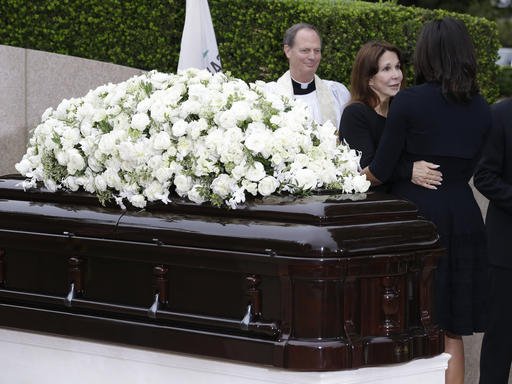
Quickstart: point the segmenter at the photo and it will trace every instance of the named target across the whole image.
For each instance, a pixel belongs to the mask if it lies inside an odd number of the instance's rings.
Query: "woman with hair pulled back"
[[[480,94],[476,81],[477,65],[473,44],[465,25],[457,19],[447,17],[426,23],[418,37],[414,58],[415,74],[417,85],[399,92],[391,104],[384,131],[374,158],[363,171],[374,184],[389,181],[400,159],[414,161],[422,159],[439,165],[443,176],[442,184],[435,189],[423,188],[406,180],[398,180],[390,182],[390,193],[413,202],[417,205],[420,215],[433,222],[436,226],[446,253],[439,261],[435,276],[435,320],[445,332],[445,351],[451,354],[446,373],[446,384],[464,383],[464,353],[462,336],[484,331],[487,264],[484,225],[480,211],[468,182],[473,174],[492,120],[489,106]]]

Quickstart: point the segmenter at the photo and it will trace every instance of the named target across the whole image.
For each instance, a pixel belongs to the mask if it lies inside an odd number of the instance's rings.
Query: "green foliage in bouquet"
[[[293,24],[300,21],[311,23],[319,27],[323,37],[323,59],[319,72],[319,76],[348,84],[352,62],[357,51],[362,44],[372,39],[383,39],[395,44],[404,51],[406,76],[409,84],[413,82],[411,59],[417,35],[423,23],[434,18],[450,15],[460,18],[465,22],[474,40],[479,62],[479,82],[484,95],[490,103],[498,97],[496,58],[499,45],[496,24],[485,19],[442,11],[399,6],[391,2],[373,3],[345,0],[209,0],[210,7],[223,67],[237,77],[247,81],[274,80],[286,70],[287,64],[282,51],[282,39],[284,31]],[[44,1],[4,0],[0,3],[0,43],[105,61],[150,70],[155,69],[166,72],[174,72],[177,66],[185,11],[185,0],[48,0]]]

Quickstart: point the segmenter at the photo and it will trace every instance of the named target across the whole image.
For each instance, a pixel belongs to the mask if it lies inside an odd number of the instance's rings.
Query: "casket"
[[[95,197],[86,193],[52,193],[42,188],[26,191],[20,186],[21,178],[13,175],[0,177],[0,326],[141,346],[298,370],[338,370],[403,362],[443,352],[443,332],[436,326],[432,309],[432,285],[437,259],[443,255],[434,224],[418,216],[414,204],[383,194],[349,195],[320,193],[305,197],[275,196],[252,201],[236,210],[195,204],[177,198],[167,205],[149,205],[143,210],[100,205]]]

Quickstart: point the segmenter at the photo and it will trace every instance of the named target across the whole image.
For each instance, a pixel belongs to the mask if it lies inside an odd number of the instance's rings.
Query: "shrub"
[[[423,23],[434,18],[450,15],[463,19],[472,35],[479,59],[479,80],[483,95],[492,103],[498,96],[496,59],[499,45],[496,24],[485,19],[443,11],[400,6],[391,2],[377,3],[343,0],[210,0],[209,4],[215,29],[223,67],[234,75],[247,81],[275,79],[288,68],[281,47],[283,32],[295,22],[304,21],[318,26],[324,41],[323,59],[319,72],[320,76],[348,84],[353,57],[361,45],[371,39],[384,39],[395,44],[403,50],[406,63],[405,67],[408,83],[412,83],[411,59],[417,35]],[[176,70],[184,20],[185,0],[49,0],[44,1],[2,0],[0,4],[0,43],[105,61],[139,68],[172,72]]]
[[[512,66],[504,66],[499,68],[497,79],[497,83],[499,88],[499,95],[503,98],[512,96]]]

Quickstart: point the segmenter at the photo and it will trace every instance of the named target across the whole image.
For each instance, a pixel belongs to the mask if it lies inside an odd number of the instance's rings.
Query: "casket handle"
[[[149,317],[154,319],[156,318],[156,314],[159,308],[159,293],[156,293],[155,296],[153,304],[152,304],[148,310],[148,315]]]
[[[70,289],[67,295],[64,300],[64,302],[67,307],[71,307],[72,305],[72,301],[75,297],[75,286],[73,282],[70,285]]]
[[[241,329],[244,330],[248,330],[249,328],[249,324],[251,323],[252,319],[252,307],[250,303],[247,307],[246,313],[242,319],[241,322]]]

